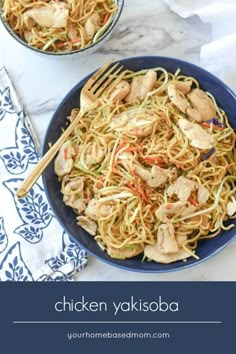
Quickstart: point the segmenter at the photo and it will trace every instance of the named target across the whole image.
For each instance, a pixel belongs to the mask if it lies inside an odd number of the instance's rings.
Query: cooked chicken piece
[[[209,196],[209,191],[202,185],[190,179],[183,176],[179,176],[175,183],[171,185],[167,188],[167,193],[170,197],[174,195],[175,194],[177,195],[180,201],[185,202],[189,199],[190,196],[192,191],[198,190],[197,201],[198,199],[199,204],[203,204],[208,200]]]
[[[93,220],[97,220],[100,218],[106,217],[107,216],[112,212],[113,206],[111,202],[109,203],[110,202],[99,203],[99,201],[95,199],[91,199],[88,204],[85,210],[85,215],[91,219]]]
[[[179,248],[182,248],[187,239],[187,236],[185,235],[177,235],[176,238],[177,243]]]
[[[176,170],[174,169],[164,169],[156,165],[152,166],[151,171],[140,166],[141,165],[136,165],[135,168],[135,172],[139,177],[145,181],[146,181],[147,185],[151,187],[151,188],[155,188],[172,179],[175,178],[176,174]]]
[[[132,166],[134,162],[135,156],[130,152],[123,152],[119,154],[117,162],[121,165],[128,171],[133,168],[132,167]]]
[[[99,146],[95,143],[89,143],[85,155],[85,162],[88,167],[92,167],[91,166],[99,163],[103,160],[105,156],[105,152],[104,149]]]
[[[68,181],[68,183],[65,179],[65,185],[63,193],[66,194],[76,194],[81,196],[82,198],[82,194],[84,186],[84,181],[83,177],[79,177],[81,176],[74,178],[73,179]],[[65,178],[68,176],[64,177]]]
[[[125,101],[129,103],[134,101],[138,99],[144,99],[147,95],[147,94],[153,90],[157,77],[156,72],[152,70],[148,70],[146,74],[145,75],[135,76],[132,79],[130,91],[130,93],[126,96]]]
[[[236,212],[236,202],[234,198],[233,200],[228,202],[227,205],[227,215],[229,216],[233,216]]]
[[[210,195],[210,194],[207,188],[202,185],[198,184],[198,190],[197,199],[199,204],[205,204],[208,199]]]
[[[176,81],[175,84],[176,88],[183,93],[186,94],[190,92],[192,84],[192,81],[190,80],[186,80],[188,81]]]
[[[43,6],[43,5],[26,11],[23,15],[23,17],[24,23],[29,25],[29,19],[31,18],[38,24],[43,27],[58,28],[62,28],[67,26],[67,21],[69,13],[68,5],[66,3],[62,2],[56,2],[50,1],[47,6]]]
[[[169,222],[165,224],[161,224],[158,229],[157,238],[157,243],[159,250],[162,254],[169,254],[178,252],[179,249],[178,244],[175,238],[175,233],[174,228],[172,223]]]
[[[122,259],[131,258],[143,252],[143,245],[141,244],[137,244],[133,245],[125,246],[121,248],[116,248],[109,246],[108,245],[107,251],[108,255],[114,258]]]
[[[193,205],[190,203],[186,202],[185,204],[186,205],[182,207],[181,212],[179,215],[180,216],[185,216],[189,215],[193,213],[197,210],[197,207]],[[177,201],[176,203],[178,203]]]
[[[180,201],[186,202],[190,196],[191,192],[195,190],[197,186],[197,183],[185,177],[181,176],[175,181],[175,183],[171,185],[167,188],[167,193],[170,197],[174,195],[175,194],[177,195]]]
[[[65,180],[65,184],[63,192],[63,200],[66,205],[76,209],[79,214],[83,212],[85,210],[86,206],[83,200],[83,190],[84,184],[83,177],[77,177],[72,180],[67,181],[67,177],[66,175],[63,179],[64,182]]]
[[[141,76],[134,76],[132,79],[130,91],[128,95],[126,96],[125,101],[126,102],[132,102],[136,100],[136,99],[140,99],[140,88],[142,84],[142,81],[143,77]]]
[[[98,207],[97,208],[97,216],[98,218],[102,218],[106,217],[112,213],[113,208],[113,204],[110,202],[111,203],[108,202],[104,203],[99,203]]]
[[[213,137],[202,128],[198,123],[194,123],[190,122],[186,119],[182,118],[180,118],[178,122],[178,124],[182,132],[190,141],[190,145],[199,149],[209,149],[213,147],[214,141]]]
[[[77,198],[75,194],[67,195],[65,194],[63,197],[63,201],[66,205],[71,207],[77,210],[78,214],[80,214],[85,210],[86,206],[86,205],[83,201],[83,200]]]
[[[201,114],[201,117],[202,121],[206,121],[216,116],[216,110],[214,105],[212,101],[206,93],[200,89],[196,88],[190,92],[187,96],[193,107],[194,108]]]
[[[152,70],[148,70],[146,74],[143,76],[142,81],[142,85],[140,88],[140,94],[139,94],[141,99],[144,99],[148,93],[152,91],[157,80],[157,76],[156,72]]]
[[[144,250],[145,256],[157,262],[164,263],[169,263],[190,257],[190,254],[183,249],[182,247],[187,238],[186,236],[179,236],[177,240],[175,237],[174,228],[172,223],[168,221],[166,224],[161,224],[158,229],[157,240],[156,244],[152,245],[147,245]]]
[[[93,220],[97,220],[97,205],[98,201],[95,199],[91,199],[88,204],[85,210],[85,215],[91,219]]]
[[[130,91],[130,85],[127,81],[123,80],[121,80],[111,93],[109,99],[109,100],[112,104],[116,104],[122,101],[127,95]]]
[[[72,156],[75,154],[74,149],[72,146],[71,141],[67,141],[62,145],[56,158],[54,162],[54,169],[55,173],[59,176],[62,176],[69,173],[71,170],[73,166],[73,161]]]
[[[123,112],[113,117],[113,118],[110,124],[110,128],[115,131],[134,136],[142,137],[147,136],[152,132],[152,128],[155,122],[155,117],[151,116],[152,112],[148,112],[148,111],[142,108],[135,108]]]
[[[99,30],[100,26],[100,18],[98,13],[97,12],[93,14],[87,19],[87,20],[84,27],[86,32],[89,39],[91,39],[93,38],[95,33]]]
[[[200,123],[201,121],[202,123],[202,118],[200,113],[195,109],[191,107],[188,107],[186,113],[188,116],[189,117],[191,118],[195,121]]]
[[[167,193],[170,197],[174,195],[175,194],[177,195],[180,201],[185,202],[189,199],[190,196],[192,191],[198,190],[197,199],[199,203],[199,204],[203,204],[208,200],[209,196],[209,191],[202,185],[190,179],[183,176],[179,176],[175,183],[171,185],[167,188]]]
[[[78,30],[75,24],[71,23],[68,23],[67,28],[67,34],[69,39],[72,40],[76,40],[74,39],[78,38]]]
[[[186,258],[190,257],[190,254],[187,252],[182,248],[181,248],[175,253],[167,254],[163,254],[161,253],[157,244],[153,244],[155,245],[149,245],[145,246],[144,251],[144,255],[150,259],[154,260],[155,262],[168,264],[169,263],[174,262],[180,260],[186,259]]]
[[[174,104],[181,112],[186,113],[187,110],[190,106],[186,98],[183,93],[179,90],[177,88],[175,83],[170,83],[167,88],[167,92],[170,99]]]
[[[183,86],[184,82],[176,82],[174,83],[170,83],[167,88],[167,92],[170,99],[174,104],[181,112],[185,113],[190,117],[197,121],[201,121],[201,116],[199,112],[191,107],[185,95],[186,91],[190,85],[188,84],[187,88],[181,87],[181,83]]]
[[[187,114],[191,118],[197,122],[203,122],[201,121],[206,120],[210,119],[204,117],[211,115],[212,109],[210,112],[210,108],[213,104],[207,94],[201,90],[197,89],[193,89],[187,96],[187,97],[185,96],[189,91],[191,87],[192,83],[191,81],[176,81],[175,83],[171,83],[167,88],[167,92],[170,99],[174,104],[180,111]],[[208,113],[203,116],[203,105]],[[204,101],[203,98],[197,100],[197,96],[204,96]],[[192,104],[192,107],[187,99],[188,98]],[[214,111],[215,109],[213,105]]]
[[[188,202],[176,201],[178,202],[170,203],[165,203],[160,206],[156,211],[155,214],[157,218],[161,220],[165,220],[170,216],[184,216],[192,214],[197,208]]]
[[[87,217],[83,216],[79,216],[76,218],[78,221],[78,225],[79,225],[90,234],[94,236],[96,234],[97,228],[97,224],[92,220]]]

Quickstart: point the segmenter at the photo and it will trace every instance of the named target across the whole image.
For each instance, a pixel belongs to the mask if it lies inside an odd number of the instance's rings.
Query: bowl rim
[[[190,263],[182,261],[181,266],[175,267],[176,262],[169,263],[170,269],[140,269],[130,266],[128,267],[119,260],[111,258],[106,259],[89,249],[84,245],[70,232],[67,227],[62,221],[49,197],[49,190],[45,175],[43,172],[42,179],[46,196],[51,208],[59,223],[73,240],[76,243],[86,250],[88,254],[92,255],[96,258],[114,267],[129,271],[141,273],[149,273],[154,274],[175,272],[196,266],[213,257],[225,248],[236,239],[236,228],[234,235],[215,250],[203,257]],[[171,62],[187,65],[201,72],[218,83],[221,86],[233,97],[236,104],[236,93],[226,84],[220,79],[205,69],[200,66],[184,60],[173,57],[152,55],[148,55],[144,56],[135,56],[123,58],[114,62],[114,63],[118,62],[122,63],[135,60],[155,59],[160,60],[173,61]],[[57,114],[71,95],[76,91],[81,89],[90,76],[97,71],[95,70],[74,85],[64,97],[56,109],[50,120],[44,139],[42,147],[42,155],[48,150],[48,135],[50,131]]]
[[[122,13],[124,6],[125,0],[115,0],[117,4],[117,10],[112,21],[110,26],[109,27],[100,38],[99,40],[81,49],[77,49],[72,51],[66,52],[54,52],[44,51],[40,49],[34,47],[30,45],[17,35],[13,29],[12,29],[8,23],[2,16],[3,1],[1,0],[0,1],[0,18],[4,26],[7,31],[15,40],[26,48],[27,48],[38,54],[47,55],[51,57],[67,57],[71,55],[82,54],[86,53],[86,51],[91,51],[96,49],[96,46],[101,45],[105,39],[106,39],[111,35],[113,30],[117,24],[120,17]]]

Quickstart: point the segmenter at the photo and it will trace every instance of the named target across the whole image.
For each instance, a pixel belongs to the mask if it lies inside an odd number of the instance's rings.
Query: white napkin
[[[236,54],[236,1],[234,0],[162,0],[174,11],[184,18],[194,15],[198,15],[204,22],[212,24],[212,42],[203,46],[202,46],[200,55],[201,65],[207,70],[211,72],[220,78],[233,89],[236,90],[236,70],[235,70]]]
[[[17,199],[15,193],[24,178],[38,161],[38,153],[36,147],[37,141],[32,129],[29,119],[22,107],[9,77],[5,69],[1,67],[0,72],[0,130],[1,134],[0,145],[0,281],[36,281],[40,280],[57,281],[73,280],[73,275],[83,269],[87,262],[86,252],[73,242],[60,226],[49,207],[40,179],[25,198]]]

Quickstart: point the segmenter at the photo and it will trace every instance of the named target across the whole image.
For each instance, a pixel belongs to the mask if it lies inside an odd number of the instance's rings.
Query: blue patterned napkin
[[[55,218],[50,208],[45,195],[41,178],[35,185],[24,199],[17,199],[15,193],[25,177],[37,162],[39,157],[35,143],[35,136],[29,133],[30,127],[29,120],[20,103],[6,70],[3,67],[0,71],[0,194],[0,281],[37,281],[41,280],[56,281],[64,281],[73,280],[73,275],[84,268],[87,262],[86,252],[73,242],[61,227]]]

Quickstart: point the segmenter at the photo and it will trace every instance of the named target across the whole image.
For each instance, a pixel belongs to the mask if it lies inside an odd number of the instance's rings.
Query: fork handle
[[[21,198],[25,197],[41,175],[51,161],[59,150],[60,148],[67,138],[72,132],[73,131],[82,115],[82,112],[80,112],[59,138],[47,152],[37,164],[26,179],[24,180],[22,184],[16,192],[16,197]]]

